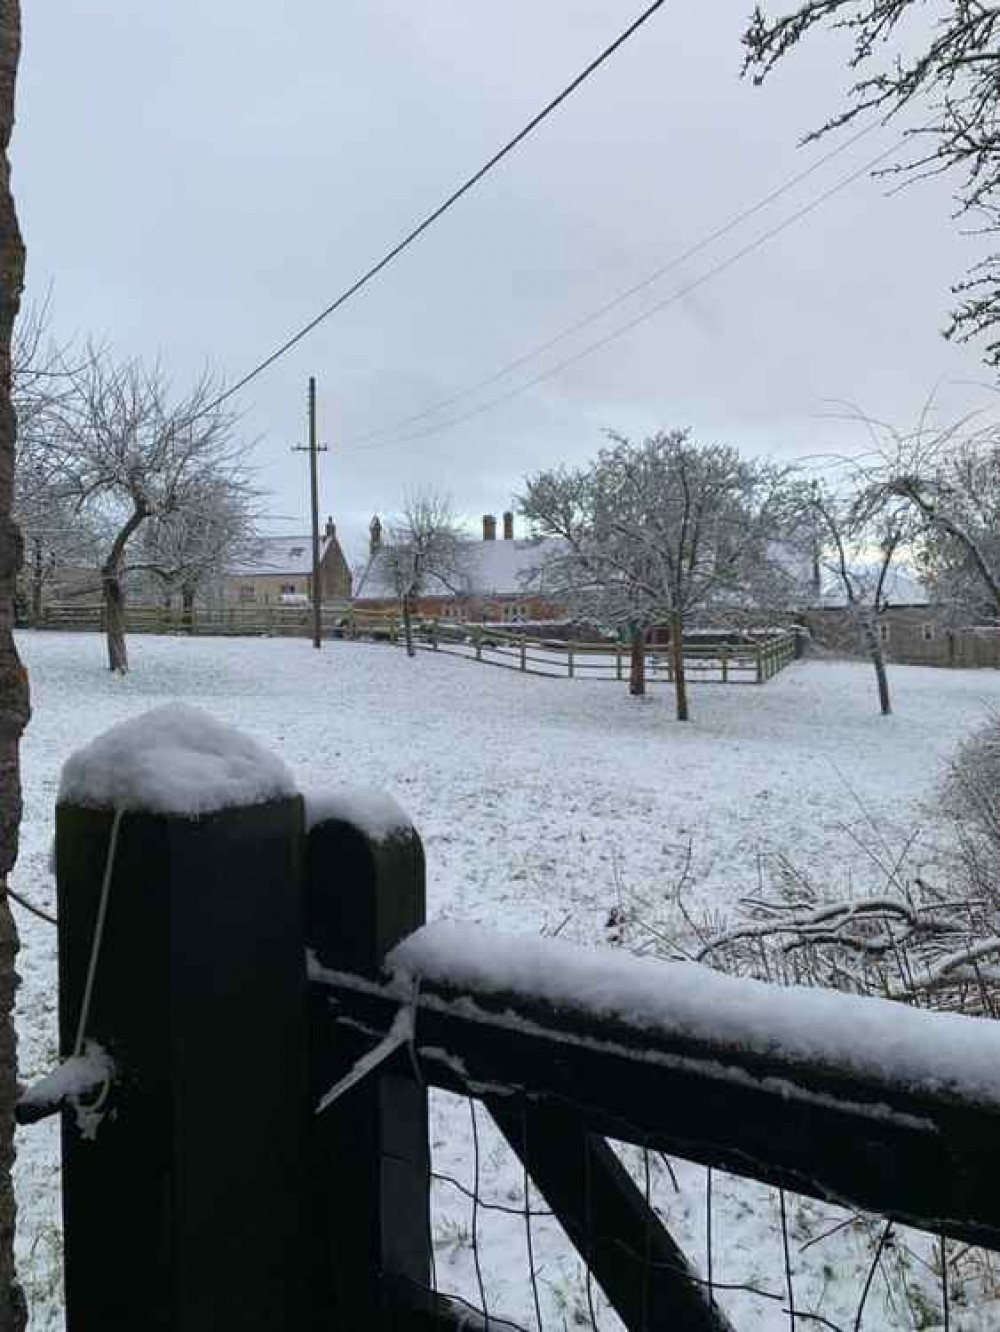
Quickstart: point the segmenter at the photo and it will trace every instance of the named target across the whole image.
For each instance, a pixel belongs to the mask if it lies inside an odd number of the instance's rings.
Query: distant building
[[[230,571],[224,582],[224,599],[229,604],[253,606],[272,606],[305,604],[312,596],[312,537],[294,535],[261,540],[256,557]],[[320,546],[320,566],[321,594],[324,602],[348,601],[352,590],[352,573],[344,556],[332,519],[328,518]]]
[[[535,575],[557,542],[545,539],[515,539],[513,512],[503,513],[502,539],[497,540],[497,518],[489,513],[482,518],[482,541],[469,541],[464,551],[461,586],[452,589],[430,575],[416,605],[417,615],[442,620],[499,623],[545,623],[564,620],[567,609],[559,600],[545,596]],[[376,515],[370,525],[369,555],[355,577],[354,604],[360,610],[388,610],[397,608],[398,596],[384,557],[381,522]]]
[[[928,590],[914,572],[904,567],[891,568],[884,589],[885,608],[876,617],[875,626],[886,660],[900,664],[946,666],[995,666],[1000,664],[1000,639],[996,630],[986,626],[955,626],[953,609],[933,602]],[[839,579],[825,580],[817,603],[807,611],[805,620],[816,643],[828,650],[853,655],[865,655],[867,650],[861,626],[847,605]]]

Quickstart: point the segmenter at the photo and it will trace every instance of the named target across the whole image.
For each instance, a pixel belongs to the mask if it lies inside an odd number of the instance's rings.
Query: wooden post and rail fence
[[[713,1035],[713,1005],[695,1006],[673,1027],[607,1010],[586,988],[556,1000],[534,992],[513,965],[509,981],[448,980],[448,968],[420,965],[442,938],[425,919],[424,856],[413,827],[373,828],[335,803],[310,809],[293,796],[195,817],[114,811],[62,803],[56,813],[62,1054],[80,1049],[80,1025],[114,1065],[97,1087],[28,1092],[19,1111],[23,1122],[62,1111],[67,1332],[276,1332],[373,1332],[482,1326],[433,1286],[428,1088],[460,1093],[488,1112],[629,1331],[721,1332],[732,1325],[608,1142],[624,1141],[1000,1251],[1000,1099],[955,1087],[948,1074],[915,1082],[872,1064],[807,1052],[829,1035],[801,1022],[802,1050],[782,1048],[765,1020],[738,1039]],[[915,1045],[942,1019],[1000,1047],[988,1021],[903,1010]],[[549,982],[568,986],[582,949],[546,939]],[[626,987],[672,968],[608,950]],[[841,1029],[854,1033],[859,1005],[886,1002],[828,995]],[[494,951],[489,930],[467,928],[463,953]],[[321,1114],[316,1107],[334,1086],[343,1090]]]
[[[436,620],[417,620],[413,626],[413,641],[418,649],[457,656],[531,676],[627,681],[630,649],[620,642],[550,639],[511,628]],[[314,633],[313,611],[307,606],[176,608],[133,606],[126,608],[126,631],[137,634],[307,637]],[[795,659],[799,641],[794,631],[778,630],[764,633],[721,635],[716,639],[693,637],[684,642],[685,669],[691,680],[763,684]],[[400,617],[393,612],[357,610],[346,603],[323,606],[319,628],[322,637],[383,642],[399,646],[405,641]],[[104,614],[101,605],[47,605],[29,627],[41,630],[103,632]],[[673,682],[673,663],[665,645],[647,648],[647,679]]]
[[[624,681],[629,677],[630,645],[619,641],[586,641],[544,637],[516,628],[441,620],[417,620],[412,628],[416,648],[472,659],[482,663],[535,676]],[[690,680],[764,684],[798,657],[800,650],[800,638],[793,630],[777,629],[772,631],[693,636],[684,641],[685,668]],[[392,612],[352,610],[343,622],[343,636],[398,644],[403,641],[399,618]],[[649,646],[646,651],[647,679],[673,682],[673,663],[667,644]]]

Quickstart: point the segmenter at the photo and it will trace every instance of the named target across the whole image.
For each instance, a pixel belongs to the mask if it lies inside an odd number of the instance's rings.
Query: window
[[[293,583],[285,583],[287,584],[282,584],[280,590],[282,595],[288,595],[295,594],[296,590],[296,585]]]
[[[936,626],[932,623],[924,623],[921,628],[921,635],[924,642],[930,642],[934,640],[936,635]]]
[[[241,604],[254,603],[256,599],[256,593],[254,584],[241,585],[238,590],[238,598]]]
[[[880,623],[878,626],[878,634],[880,643],[885,644],[890,643],[890,630],[891,626],[887,623]]]
[[[290,549],[289,556],[292,559],[297,559],[302,557],[305,552],[305,547],[297,546]]]

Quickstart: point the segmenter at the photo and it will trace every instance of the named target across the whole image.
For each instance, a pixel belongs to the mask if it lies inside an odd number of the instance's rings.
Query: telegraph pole
[[[318,475],[318,453],[326,450],[326,446],[317,444],[316,411],[316,384],[315,377],[310,376],[308,383],[308,446],[295,446],[293,451],[310,453],[310,470],[312,525],[312,587],[313,647],[318,650],[322,647],[322,596],[320,576],[320,553]]]

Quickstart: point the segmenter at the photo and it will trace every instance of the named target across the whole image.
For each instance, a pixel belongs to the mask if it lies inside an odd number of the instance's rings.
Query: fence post
[[[309,1249],[315,1305],[308,1331],[355,1328],[389,1332],[398,1327],[389,1302],[392,1290],[425,1291],[430,1287],[431,1244],[429,1206],[431,1176],[426,1088],[414,1078],[407,1055],[401,1054],[402,1065],[390,1063],[367,1077],[313,1119],[310,1176],[313,1186]],[[322,968],[377,979],[387,951],[425,921],[425,874],[422,841],[400,810],[396,827],[382,818],[371,828],[348,809],[338,814],[335,803],[323,817],[314,810],[307,839],[306,938],[311,957]],[[338,1026],[321,979],[313,985],[311,1003],[311,1090],[314,1104],[371,1048],[372,1040],[348,1025]]]
[[[526,672],[527,666],[527,648],[526,637],[522,635],[520,642],[520,669],[522,672]]]
[[[304,1111],[307,1104],[306,997],[301,910],[302,801],[293,796],[196,817],[130,811],[121,817],[85,1035],[109,1052],[117,1072],[93,1138],[71,1110],[62,1116],[66,1332],[209,1332],[222,1327],[257,1332],[302,1325]],[[62,803],[56,817],[61,1048],[66,1056],[76,1044],[114,820],[113,811]]]
[[[720,654],[721,662],[721,677],[723,683],[728,683],[729,673],[729,649],[726,645],[722,645]]]
[[[575,666],[574,645],[571,640],[567,645],[567,658],[568,678],[574,678],[575,672]]]
[[[479,628],[473,628],[473,637],[475,649],[475,657],[478,662],[482,662],[482,630]]]
[[[756,656],[756,681],[759,685],[765,681],[765,669],[764,656],[766,649],[758,643],[755,650]]]

